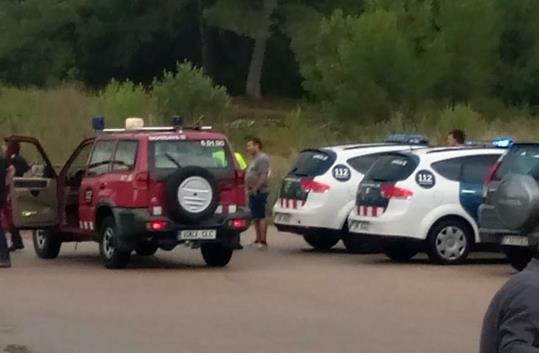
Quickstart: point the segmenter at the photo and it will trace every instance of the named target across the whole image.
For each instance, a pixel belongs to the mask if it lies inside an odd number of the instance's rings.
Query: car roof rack
[[[209,131],[213,130],[211,126],[203,126],[191,127],[185,126],[181,127],[165,126],[159,127],[147,127],[126,129],[124,128],[114,128],[104,129],[100,132],[107,133],[128,133],[145,132],[143,131],[150,132],[162,132],[181,131],[185,130],[200,131]]]

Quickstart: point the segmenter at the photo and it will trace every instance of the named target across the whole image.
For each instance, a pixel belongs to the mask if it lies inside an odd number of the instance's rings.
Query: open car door
[[[19,170],[17,175],[11,180],[10,191],[13,224],[20,229],[36,229],[57,226],[59,222],[57,184],[57,174],[43,148],[37,139],[29,137],[13,136],[8,138],[9,141],[17,141],[20,145],[20,156],[28,163],[28,170],[22,175],[23,170]]]

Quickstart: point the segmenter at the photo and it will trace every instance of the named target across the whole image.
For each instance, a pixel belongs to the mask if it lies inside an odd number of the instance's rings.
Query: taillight
[[[300,184],[301,187],[304,192],[309,193],[324,193],[329,191],[330,190],[330,186],[326,184],[319,182],[317,182],[311,179],[301,179]]]
[[[163,231],[167,229],[167,221],[159,220],[154,220],[156,221],[151,221],[146,223],[146,228],[150,231]]]
[[[134,188],[137,189],[141,189],[145,190],[149,188],[150,181],[150,177],[149,172],[140,172],[135,175],[134,182]]]
[[[238,230],[242,230],[247,228],[248,226],[247,220],[243,219],[234,219],[229,221],[229,226],[234,229]]]
[[[401,199],[411,199],[413,196],[413,192],[410,190],[403,188],[398,187],[394,185],[389,184],[385,184],[381,186],[381,195],[382,197],[392,199],[390,198]]]
[[[484,182],[485,186],[488,186],[494,179],[500,167],[501,163],[501,157],[492,167],[486,177]]]

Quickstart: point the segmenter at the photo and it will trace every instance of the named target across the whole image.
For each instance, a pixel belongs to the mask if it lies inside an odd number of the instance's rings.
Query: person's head
[[[9,158],[20,153],[20,144],[16,141],[8,139],[5,139],[3,148],[5,156]]]
[[[447,144],[450,146],[456,146],[463,145],[465,142],[465,132],[459,129],[455,129],[448,134],[447,140]]]
[[[249,155],[254,156],[256,156],[262,149],[263,148],[262,143],[260,139],[255,137],[251,137],[253,138],[248,139],[246,149]]]

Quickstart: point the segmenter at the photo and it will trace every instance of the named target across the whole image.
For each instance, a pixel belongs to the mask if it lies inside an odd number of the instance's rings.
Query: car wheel
[[[393,261],[400,262],[405,262],[411,260],[419,251],[419,246],[410,241],[404,240],[387,240],[382,243],[382,250],[387,257]]]
[[[223,267],[227,265],[230,261],[233,253],[233,249],[229,246],[219,243],[206,243],[201,245],[201,252],[204,260],[208,266],[213,267]]]
[[[61,247],[62,243],[58,235],[49,230],[33,230],[33,239],[34,249],[38,257],[44,259],[54,259],[58,257]]]
[[[338,243],[340,239],[338,236],[332,235],[321,232],[319,233],[314,233],[304,234],[304,240],[312,247],[317,250],[322,251],[326,251],[330,249]]]
[[[371,254],[380,252],[380,245],[378,240],[373,237],[368,236],[356,235],[349,235],[342,238],[342,240],[348,253],[355,254]]]
[[[456,219],[449,219],[436,223],[429,232],[427,240],[427,251],[430,261],[440,264],[459,264],[465,261],[473,244],[472,231],[470,227],[463,221]]]
[[[528,264],[534,256],[534,251],[530,249],[525,247],[503,246],[502,249],[511,266],[517,270],[522,271]]]
[[[154,256],[158,249],[158,246],[155,244],[147,242],[143,242],[138,244],[135,250],[138,255],[143,256]]]
[[[118,249],[118,239],[117,228],[114,220],[111,216],[104,219],[101,225],[100,236],[100,254],[105,267],[111,269],[118,269],[125,268],[128,264],[130,260],[131,252],[127,251],[122,251]]]

